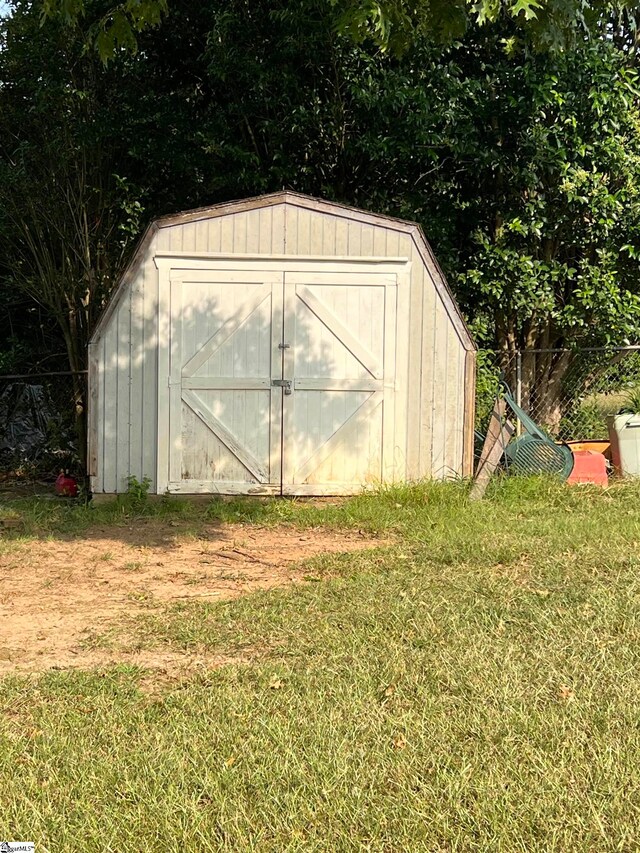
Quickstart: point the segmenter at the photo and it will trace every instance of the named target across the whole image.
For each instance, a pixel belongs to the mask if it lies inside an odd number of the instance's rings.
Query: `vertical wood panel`
[[[361,236],[360,251],[363,256],[372,256],[374,252],[373,248],[374,244],[374,227],[367,225],[362,225],[361,232]]]
[[[217,217],[209,220],[207,224],[207,238],[206,251],[211,252],[221,252],[222,236],[222,231],[221,218]]]
[[[323,255],[323,223],[321,215],[312,215],[310,227],[309,249],[303,254],[319,255]]]
[[[424,288],[424,268],[412,249],[412,269],[410,291],[409,322],[408,334],[409,342],[409,350],[407,380],[409,391],[407,406],[408,433],[406,437],[407,455],[407,477],[412,480],[420,478],[420,406],[422,387],[422,358],[421,353],[423,308],[422,299]]]
[[[196,241],[196,235],[197,225],[196,221],[191,223],[186,223],[181,226],[182,234],[182,251],[189,252],[193,252],[197,250]]]
[[[170,326],[169,359],[170,386],[168,398],[169,412],[158,413],[168,418],[170,426],[169,469],[169,482],[179,481],[181,477],[182,453],[182,434],[181,425],[182,403],[181,392],[182,350],[183,335],[189,338],[189,329],[184,328],[186,317],[185,307],[183,296],[185,292],[183,283],[179,281],[171,281],[169,295],[169,320]]]
[[[432,421],[432,475],[439,479],[446,476],[445,467],[445,446],[447,425],[445,419],[448,389],[447,385],[446,368],[448,357],[448,323],[446,314],[439,298],[436,298],[434,315],[435,327],[433,357],[433,390]]]
[[[246,251],[249,253],[258,253],[260,244],[260,210],[247,211],[247,234]],[[232,246],[228,246],[223,239],[223,246],[222,251],[228,251],[232,250]],[[224,233],[224,222],[223,224],[223,235]]]
[[[176,225],[170,228],[169,241],[169,247],[171,251],[183,251],[183,226]]]
[[[234,223],[232,215],[220,218],[220,244],[219,251],[226,253],[232,253],[234,250]],[[247,214],[247,226],[248,230],[247,237],[248,244],[249,244],[250,236],[249,232],[250,228],[249,224],[251,221],[251,215]],[[249,247],[247,251],[253,251]]]
[[[158,314],[158,273],[150,253],[143,270],[143,290],[144,294],[143,307],[143,382],[142,405],[140,412],[142,441],[142,476],[151,479],[151,490],[156,491],[157,447],[157,421],[158,413],[157,396],[158,376],[157,372]]]
[[[474,470],[474,442],[475,408],[476,368],[476,351],[466,351],[465,356],[464,395],[463,446],[462,476],[468,478],[473,476]]]
[[[281,204],[271,208],[271,215],[272,221],[271,225],[272,237],[272,252],[280,254],[285,252],[285,205]]]
[[[323,216],[323,226],[322,247],[321,254],[326,255],[333,255],[337,254],[336,249],[336,217]]]
[[[295,254],[308,254],[310,250],[310,233],[311,221],[310,214],[307,210],[297,209],[297,230],[295,248],[290,251]]]
[[[205,219],[199,220],[195,223],[195,244],[197,251],[209,251],[208,246],[208,221]]]
[[[399,237],[398,233],[391,229],[387,229],[385,232],[385,254],[390,257],[398,256],[401,254],[399,250]]]
[[[447,347],[448,355],[446,368],[447,402],[444,413],[445,425],[445,460],[446,476],[462,476],[462,445],[460,440],[463,426],[462,383],[464,379],[464,373],[461,369],[461,348],[459,339],[452,325],[447,323]]]
[[[387,255],[387,229],[381,228],[375,228],[373,231],[373,235],[372,252],[374,256],[381,257]]]
[[[423,277],[423,324],[421,346],[422,376],[422,384],[420,404],[420,454],[419,477],[434,477],[433,460],[433,430],[435,397],[436,393],[434,368],[436,355],[436,292],[430,277],[425,269]]]
[[[129,433],[130,417],[130,335],[131,313],[131,289],[122,301],[117,314],[117,338],[116,361],[117,376],[116,463],[116,487],[118,491],[126,490],[127,479],[130,472],[130,437]]]
[[[144,266],[131,286],[130,352],[129,359],[130,378],[129,423],[130,448],[129,457],[129,474],[141,481],[143,477],[142,448],[142,429],[143,417],[142,413],[144,365],[145,352],[144,341]]]
[[[104,414],[103,425],[103,456],[102,463],[104,492],[115,493],[117,489],[117,401],[117,338],[118,328],[116,316],[112,316],[111,320],[106,330],[104,340],[104,355],[103,410]]]
[[[234,251],[240,253],[246,253],[247,249],[247,217],[245,213],[238,213],[233,218],[234,227],[233,242]]]
[[[104,433],[105,415],[104,396],[105,374],[105,335],[97,342],[98,381],[97,402],[98,429],[97,430],[97,456],[98,468],[95,483],[95,488],[97,492],[105,492],[104,476]]]
[[[396,372],[397,303],[398,289],[397,285],[385,287],[384,324],[384,367],[385,385],[383,405],[382,436],[382,482],[393,482],[397,480],[395,453],[396,442],[395,433],[395,416],[396,394],[395,386]],[[369,314],[371,339],[376,335],[374,311],[366,310],[360,314]],[[370,350],[372,348],[373,340],[368,342]]]
[[[407,479],[407,441],[408,427],[407,416],[408,398],[411,391],[408,386],[407,376],[409,345],[410,345],[408,331],[409,327],[410,287],[410,273],[398,276],[397,293],[396,297],[397,303],[395,371],[394,440],[394,476],[396,480],[402,481]]]
[[[335,249],[337,255],[342,256],[346,256],[348,253],[348,222],[341,218],[336,218]]]
[[[152,244],[157,250],[166,251],[171,250],[171,237],[173,229],[174,228],[165,227],[159,228],[156,234],[155,239]],[[150,255],[152,251],[150,247]]]
[[[362,254],[361,249],[361,238],[362,228],[361,224],[350,220],[348,224],[348,254],[357,256]]]
[[[165,268],[158,272],[158,301],[157,358],[157,405],[158,417],[154,420],[157,436],[157,445],[156,488],[158,493],[165,493],[168,484],[169,462],[169,384],[171,327],[170,322],[170,286],[168,270]]]
[[[272,207],[267,207],[259,211],[259,235],[258,252],[266,254],[273,252],[272,215]]]

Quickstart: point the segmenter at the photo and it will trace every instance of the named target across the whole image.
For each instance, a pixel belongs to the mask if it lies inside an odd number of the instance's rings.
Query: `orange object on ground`
[[[603,454],[607,460],[611,461],[611,442],[607,439],[600,440],[574,440],[566,442],[572,451],[594,451]]]
[[[608,480],[606,462],[605,458],[603,454],[590,450],[572,450],[574,458],[574,466],[570,475],[567,480],[568,484],[588,483],[607,486]]]

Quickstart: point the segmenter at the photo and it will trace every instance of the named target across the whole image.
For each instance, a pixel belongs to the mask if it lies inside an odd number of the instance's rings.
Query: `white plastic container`
[[[611,446],[612,462],[617,472],[625,476],[640,476],[640,414],[621,414],[608,418],[608,425]]]

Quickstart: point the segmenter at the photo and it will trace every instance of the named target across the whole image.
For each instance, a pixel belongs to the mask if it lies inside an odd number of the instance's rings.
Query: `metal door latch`
[[[291,395],[292,391],[292,384],[291,380],[283,379],[272,379],[272,386],[277,387],[283,387],[285,395]]]

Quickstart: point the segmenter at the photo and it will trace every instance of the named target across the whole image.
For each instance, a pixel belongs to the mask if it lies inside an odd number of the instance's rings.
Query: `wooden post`
[[[506,405],[504,399],[498,398],[495,403],[486,437],[476,472],[475,480],[469,495],[470,500],[478,500],[483,497],[490,479],[498,464],[506,446],[515,430],[514,426],[508,419],[504,420]]]

